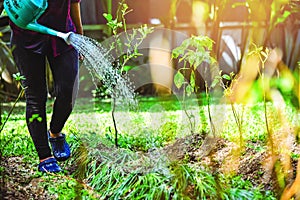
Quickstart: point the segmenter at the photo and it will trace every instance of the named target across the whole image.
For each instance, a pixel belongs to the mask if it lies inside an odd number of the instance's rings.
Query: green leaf
[[[125,65],[123,69],[123,71],[126,71],[127,72],[134,68],[134,66]]]
[[[194,89],[191,85],[187,85],[187,87],[185,89],[186,92],[189,97],[194,91]]]
[[[179,55],[183,54],[184,52],[185,51],[181,49],[183,48],[178,47],[174,49],[173,48],[172,54],[172,58],[176,58],[175,59],[179,57]]]
[[[25,80],[25,77],[20,74],[20,72],[18,72],[12,75],[15,80],[18,81]]]
[[[185,80],[184,76],[183,75],[180,71],[177,71],[177,72],[174,77],[174,82],[175,86],[179,89],[183,84]]]
[[[276,25],[280,23],[283,23],[292,13],[286,10],[285,10],[283,14],[281,15],[283,16],[278,17],[275,23]]]
[[[108,22],[112,21],[112,17],[113,18],[111,14],[105,13],[103,13],[103,15]]]
[[[222,77],[223,78],[227,80],[231,80],[231,77],[229,75],[225,74],[223,74]]]

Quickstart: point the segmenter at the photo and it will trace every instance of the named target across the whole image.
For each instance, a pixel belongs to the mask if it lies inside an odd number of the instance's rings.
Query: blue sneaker
[[[62,170],[58,164],[57,165],[57,160],[54,158],[50,158],[44,161],[39,163],[38,167],[38,171],[43,172],[47,172],[56,173],[62,171]]]
[[[64,161],[68,159],[71,155],[70,147],[69,147],[68,143],[67,143],[65,138],[66,138],[65,134],[61,134],[63,135],[55,138],[50,137],[50,133],[48,132],[49,141],[52,147],[53,154],[57,161]]]

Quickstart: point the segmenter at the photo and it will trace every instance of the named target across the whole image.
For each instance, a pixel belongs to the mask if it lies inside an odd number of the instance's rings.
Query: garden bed
[[[290,157],[291,171],[282,179],[283,170],[288,161],[283,162],[284,154],[279,152],[281,144],[276,143],[276,164],[272,165],[269,141],[264,130],[264,123],[261,116],[261,105],[253,105],[242,108],[245,113],[242,118],[249,123],[243,123],[244,136],[244,143],[241,149],[239,145],[237,129],[229,105],[216,105],[214,114],[218,114],[218,110],[222,107],[222,112],[227,113],[219,123],[224,124],[223,132],[215,135],[211,134],[207,114],[207,106],[199,106],[193,102],[190,111],[198,113],[200,118],[197,122],[195,132],[189,131],[189,125],[180,107],[182,105],[173,99],[164,100],[146,99],[141,102],[141,110],[136,112],[120,110],[116,113],[119,136],[118,140],[119,148],[114,147],[114,132],[109,103],[86,100],[79,100],[64,130],[68,135],[68,139],[72,145],[73,156],[71,160],[61,164],[65,171],[57,175],[43,175],[37,171],[37,157],[31,140],[26,128],[25,120],[23,114],[24,104],[20,103],[20,107],[10,119],[1,136],[2,155],[1,165],[2,183],[1,192],[3,199],[58,199],[84,197],[88,199],[180,199],[184,198],[197,199],[276,199],[285,185],[292,183],[296,174],[296,164],[300,154],[293,127],[296,123],[294,109],[287,109],[287,117],[291,125],[287,131],[274,125],[274,138],[280,138],[284,135],[285,141],[290,145],[288,151]]]

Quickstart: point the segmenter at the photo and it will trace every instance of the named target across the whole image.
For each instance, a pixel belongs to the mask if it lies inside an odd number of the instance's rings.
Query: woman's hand
[[[79,54],[79,61],[83,61],[84,60],[84,56],[80,53]]]

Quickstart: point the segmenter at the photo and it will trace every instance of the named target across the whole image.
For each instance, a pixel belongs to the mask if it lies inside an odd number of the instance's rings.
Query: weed
[[[268,191],[264,192],[261,188],[257,187],[253,187],[252,183],[248,180],[243,180],[241,176],[229,177],[220,176],[219,183],[221,183],[221,187],[223,188],[222,192],[220,194],[222,198],[227,200],[234,199],[242,199],[246,200],[251,199],[262,200],[266,199],[271,200],[276,200],[276,199],[272,193]],[[224,187],[224,180],[229,187]]]
[[[75,179],[62,175],[50,174],[48,174],[41,177],[44,181],[38,184],[42,187],[45,188],[49,195],[53,198],[61,200],[68,199],[85,199],[94,200],[98,199],[97,195],[95,195],[91,189],[91,188],[86,185],[79,182]]]

